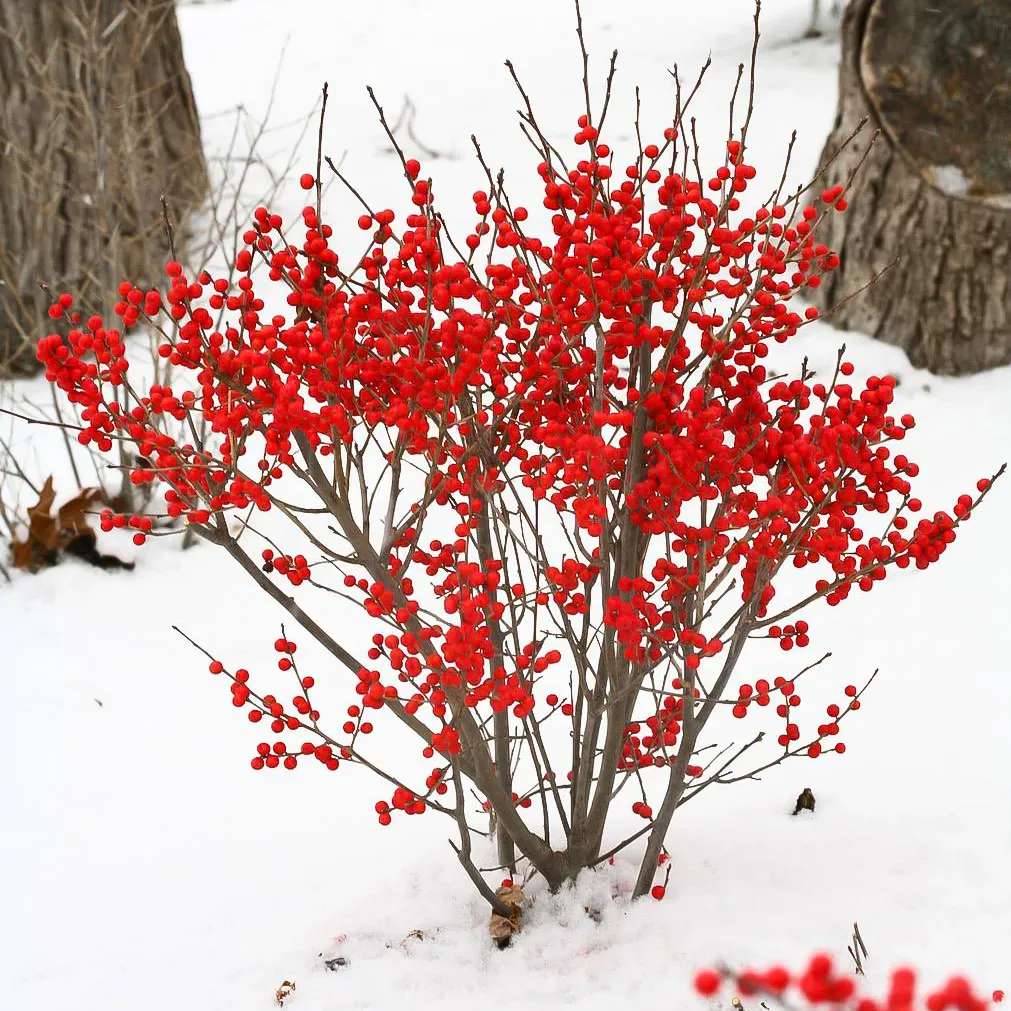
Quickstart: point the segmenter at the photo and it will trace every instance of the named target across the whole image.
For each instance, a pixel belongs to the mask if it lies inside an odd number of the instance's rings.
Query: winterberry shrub
[[[842,753],[840,722],[861,706],[859,686],[842,683],[825,714],[801,721],[800,681],[820,666],[783,655],[773,674],[744,677],[740,663],[749,640],[775,640],[784,653],[809,647],[815,602],[839,605],[855,590],[870,591],[893,569],[924,568],[939,560],[990,485],[958,497],[953,508],[917,519],[916,464],[896,449],[915,422],[895,407],[895,381],[882,375],[857,386],[841,353],[833,375],[774,375],[766,357],[819,315],[795,302],[839,262],[817,236],[826,216],[846,209],[842,186],[751,200],[756,171],[747,157],[751,111],[731,110],[731,138],[705,174],[681,98],[662,136],[619,157],[604,137],[610,81],[599,114],[586,102],[567,154],[549,142],[528,110],[522,125],[538,151],[542,209],[520,207],[477,153],[487,182],[473,193],[473,224],[459,242],[437,209],[433,181],[395,143],[407,185],[406,212],[362,204],[360,248],[325,222],[319,170],[301,178],[314,197],[293,223],[261,206],[243,237],[236,283],[169,262],[167,295],[123,284],[116,329],[95,318],[38,342],[48,379],[82,412],[81,442],[106,452],[123,440],[138,450],[132,481],[162,487],[165,511],[232,556],[307,634],[347,668],[350,699],[344,717],[328,723],[312,701],[317,671],[300,669],[289,633],[276,640],[277,666],[294,678],[290,697],[267,693],[253,674],[210,655],[210,672],[229,678],[233,704],[271,732],[251,760],[254,769],[363,763],[386,783],[374,809],[382,826],[434,810],[453,817],[461,830],[457,855],[490,903],[501,906],[471,860],[472,794],[489,811],[502,866],[532,865],[553,889],[638,839],[645,842],[634,895],[665,894],[654,881],[673,812],[702,791],[790,758]],[[135,390],[121,329],[141,323],[156,331],[171,381]],[[778,727],[771,752],[761,752],[764,730],[711,758],[712,717],[719,711]],[[342,641],[334,593],[362,611],[376,630],[365,656]],[[387,716],[417,736],[417,764],[400,769],[379,742]],[[289,310],[269,314],[249,272],[258,261]],[[643,820],[639,830],[605,844],[615,803]],[[131,528],[137,544],[149,537],[150,520],[105,512],[104,529]],[[185,424],[187,438],[168,436],[165,415]],[[269,531],[250,517],[270,512]]]
[[[964,977],[954,976],[936,990],[918,995],[916,972],[908,968],[899,968],[892,973],[888,992],[882,1000],[862,995],[851,971],[843,972],[835,967],[830,956],[821,953],[811,958],[806,969],[800,973],[792,973],[779,965],[763,971],[747,970],[736,974],[725,968],[703,970],[696,975],[695,988],[700,995],[713,998],[727,982],[737,991],[741,1007],[748,998],[754,998],[766,1007],[769,1000],[781,1007],[794,1007],[799,999],[808,1007],[829,1006],[850,1011],[985,1011],[1003,1000],[1003,991],[995,990],[989,998],[979,995]]]

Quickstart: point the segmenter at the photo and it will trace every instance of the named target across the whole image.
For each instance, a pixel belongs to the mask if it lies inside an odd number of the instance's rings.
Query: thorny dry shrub
[[[755,54],[743,118],[734,92],[729,139],[712,169],[704,174],[681,88],[664,136],[618,157],[604,131],[615,63],[599,110],[592,102],[581,26],[586,97],[569,155],[548,141],[521,86],[523,130],[540,155],[539,180],[551,228],[543,234],[477,154],[488,182],[473,195],[474,225],[458,243],[437,210],[433,184],[396,143],[409,196],[406,215],[362,201],[363,249],[330,228],[322,211],[322,152],[301,184],[316,197],[293,225],[260,207],[236,257],[237,281],[167,264],[168,292],[122,284],[115,329],[96,316],[38,342],[47,377],[81,413],[80,442],[107,453],[124,444],[146,462],[131,469],[131,481],[163,491],[165,512],[219,547],[347,671],[350,702],[334,723],[313,704],[318,671],[300,666],[294,632],[275,641],[277,667],[294,679],[288,698],[260,687],[261,675],[208,654],[210,672],[228,679],[233,703],[270,732],[251,759],[253,768],[364,765],[387,785],[375,808],[382,826],[435,810],[457,822],[459,859],[496,914],[514,916],[472,860],[472,791],[491,816],[501,874],[539,873],[553,890],[635,842],[643,844],[634,896],[665,894],[655,878],[674,811],[712,786],[738,781],[790,758],[842,753],[841,724],[861,706],[861,688],[843,682],[827,712],[801,719],[799,681],[826,675],[822,662],[788,663],[813,640],[813,604],[840,605],[856,589],[869,592],[893,570],[936,563],[991,486],[986,479],[947,510],[917,520],[916,465],[897,449],[914,421],[894,407],[894,379],[874,376],[858,388],[841,353],[832,377],[774,375],[764,364],[772,346],[789,341],[818,311],[794,305],[838,260],[817,238],[824,218],[846,209],[843,186],[749,199],[757,173],[748,160]],[[136,388],[121,328],[141,323],[158,333],[167,380]],[[740,667],[747,645],[755,639],[776,641],[784,652],[780,674],[759,678]],[[333,613],[336,596],[363,612],[376,630],[364,656],[341,639],[349,621]],[[743,743],[714,748],[717,712],[762,724]],[[414,760],[384,748],[379,730],[386,716],[415,736]],[[267,267],[267,287],[282,290],[289,311],[270,315],[249,273],[257,262]],[[153,519],[105,511],[103,529],[130,528],[138,545],[147,539]],[[617,804],[643,821],[639,830],[613,840]],[[186,426],[182,438],[167,433],[166,418]],[[65,294],[53,314],[74,311]]]

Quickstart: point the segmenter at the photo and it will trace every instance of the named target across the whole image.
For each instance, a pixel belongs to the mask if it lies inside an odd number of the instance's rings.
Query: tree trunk
[[[1006,0],[851,0],[844,19],[837,119],[822,156],[824,166],[866,116],[870,125],[832,163],[822,178],[824,185],[849,184],[847,214],[829,216],[818,236],[841,256],[841,265],[814,294],[816,304],[825,311],[868,284],[868,288],[838,307],[829,319],[837,326],[866,332],[905,349],[911,362],[939,374],[968,374],[1011,362],[1011,85],[1011,7]]]
[[[54,323],[45,316],[50,301],[38,282],[71,291],[86,310],[102,311],[121,280],[156,283],[168,254],[159,201],[164,194],[173,213],[180,216],[203,201],[208,185],[197,114],[184,62],[173,0],[0,0],[0,339],[0,375],[26,373],[35,369],[34,340]]]

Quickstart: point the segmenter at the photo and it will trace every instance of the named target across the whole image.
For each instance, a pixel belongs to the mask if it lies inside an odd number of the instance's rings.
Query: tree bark
[[[844,17],[837,117],[820,162],[825,165],[865,116],[870,124],[831,164],[822,179],[824,186],[847,184],[848,213],[827,216],[818,237],[841,255],[841,264],[812,295],[822,311],[838,306],[829,319],[839,327],[867,332],[906,351],[911,362],[938,374],[968,374],[1011,362],[1011,63],[1011,7],[1003,0],[947,0],[944,4],[915,0],[851,0]],[[839,302],[865,286],[869,287],[840,306]]]
[[[0,0],[0,375],[34,370],[34,340],[54,323],[45,316],[50,301],[38,282],[71,291],[87,311],[103,310],[121,280],[156,283],[168,253],[159,200],[164,195],[173,214],[181,217],[203,200],[208,185],[198,117],[183,56],[173,0]]]

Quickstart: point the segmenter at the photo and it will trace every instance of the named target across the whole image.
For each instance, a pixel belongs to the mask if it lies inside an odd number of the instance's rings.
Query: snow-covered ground
[[[259,733],[231,708],[225,688],[170,626],[176,624],[234,664],[267,662],[281,614],[210,547],[182,553],[171,540],[144,548],[134,574],[104,574],[71,562],[0,590],[4,772],[0,778],[0,1007],[23,1011],[250,1011],[269,1008],[281,980],[295,980],[294,1011],[346,1008],[586,1008],[699,1006],[690,978],[704,964],[799,964],[815,949],[845,955],[854,920],[869,946],[868,989],[880,992],[887,969],[913,963],[930,982],[962,970],[986,990],[1011,984],[1011,665],[1008,643],[1011,484],[998,487],[936,568],[894,574],[872,594],[817,613],[819,641],[832,650],[836,684],[882,669],[862,711],[847,722],[845,757],[786,764],[760,781],[707,792],[676,820],[670,841],[675,866],[666,902],[607,903],[599,926],[582,914],[583,903],[633,874],[622,862],[558,900],[541,897],[513,948],[499,953],[487,941],[484,910],[448,849],[448,826],[433,815],[381,830],[373,813],[374,783],[356,771],[252,773],[247,762]],[[235,104],[262,115],[277,80],[267,152],[284,164],[325,79],[331,88],[325,147],[380,204],[400,181],[363,88],[370,82],[392,117],[410,95],[418,140],[446,157],[426,161],[450,218],[482,182],[468,139],[476,133],[487,158],[522,192],[532,159],[515,124],[516,96],[501,63],[512,57],[550,136],[570,135],[582,99],[571,4],[564,0],[371,0],[237,0],[181,8],[184,43],[210,151],[225,149]],[[726,95],[751,42],[748,0],[584,0],[587,35],[600,80],[612,47],[621,51],[611,123],[628,122],[634,84],[643,88],[645,134],[657,135],[669,108],[672,62],[691,78],[710,50],[714,67],[697,105],[704,138],[724,135]],[[900,402],[919,419],[907,451],[923,465],[919,489],[927,509],[946,508],[1011,455],[1011,368],[963,380],[938,379],[911,369],[900,352],[857,335],[845,335],[858,371],[898,375]],[[799,128],[794,175],[811,171],[834,114],[836,46],[830,39],[796,44],[807,23],[807,0],[770,0],[764,13],[754,144],[759,170],[777,177],[790,130]],[[789,360],[828,367],[842,335],[817,326],[787,347]],[[791,802],[805,785],[818,796],[816,816],[790,818]],[[301,206],[295,177],[281,194],[282,213]],[[349,956],[348,967],[325,972],[319,952]],[[356,643],[369,631],[350,613],[345,638]],[[308,137],[298,171],[314,168],[314,139]]]

